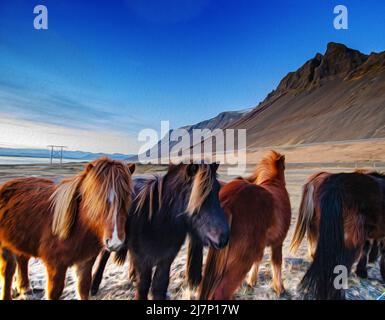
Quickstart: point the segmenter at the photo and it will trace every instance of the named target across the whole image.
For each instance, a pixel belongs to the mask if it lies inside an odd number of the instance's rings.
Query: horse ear
[[[199,166],[196,164],[189,164],[187,167],[187,175],[190,177],[196,176],[194,175],[198,172]]]
[[[283,168],[285,168],[285,155],[281,155],[277,160],[277,164],[278,162],[281,166],[282,165]]]
[[[132,163],[128,164],[128,167],[131,174],[133,174],[135,171],[136,167],[135,163]]]
[[[220,164],[216,162],[211,164],[210,165],[211,169],[214,173],[215,172],[217,171]]]
[[[90,172],[94,167],[94,163],[92,162],[88,163],[85,167],[85,170],[84,170],[86,174]]]

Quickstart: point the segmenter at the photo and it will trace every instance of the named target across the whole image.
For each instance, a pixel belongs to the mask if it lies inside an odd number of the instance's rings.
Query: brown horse
[[[309,177],[306,184],[304,185],[297,223],[290,247],[291,251],[296,252],[300,245],[306,235],[309,244],[308,248],[310,259],[314,259],[319,236],[320,220],[320,192],[322,184],[333,173],[323,172],[319,172]],[[377,240],[367,238],[365,242],[364,249],[361,253],[361,257],[356,270],[357,275],[363,278],[367,278],[367,262],[375,262],[377,259],[379,251],[379,245]],[[375,172],[366,170],[358,170],[355,172],[367,175],[375,179],[385,179],[385,176]],[[385,274],[383,271],[385,268],[385,255],[382,255],[380,265],[381,263],[381,272],[385,281]]]
[[[231,299],[252,266],[253,268],[250,283],[255,284],[257,277],[259,265],[263,257],[265,247],[270,245],[272,253],[271,258],[273,274],[273,288],[279,296],[284,290],[281,274],[282,254],[282,246],[290,224],[291,216],[291,209],[289,197],[286,189],[284,173],[285,167],[285,157],[272,150],[261,162],[251,176],[245,179],[239,178],[223,186],[220,192],[220,200],[231,225],[231,230],[229,244],[225,249],[221,250],[210,249],[208,255],[200,290],[200,299]]]
[[[304,291],[305,297],[320,299],[344,299],[344,288],[335,288],[334,283],[336,275],[335,270],[336,266],[344,266],[349,272],[354,262],[362,255],[362,249],[365,249],[365,256],[361,263],[365,265],[366,272],[366,258],[368,247],[363,245],[368,239],[379,240],[385,237],[385,176],[376,172],[358,171],[360,172],[333,174],[323,172],[312,176],[305,185],[296,228],[291,245],[291,250],[297,250],[306,233],[310,244],[310,251],[313,261],[302,281],[300,287]],[[381,260],[381,270],[385,265],[384,254]],[[357,272],[360,273],[362,265],[358,264]]]
[[[42,259],[46,266],[48,278],[47,295],[48,299],[59,299],[64,288],[67,267],[75,265],[78,279],[78,293],[82,299],[88,299],[92,275],[92,267],[96,258],[103,247],[113,250],[118,250],[125,239],[125,224],[128,211],[131,207],[132,183],[131,176],[135,169],[135,165],[128,165],[123,162],[102,158],[87,165],[84,171],[72,178],[64,180],[58,186],[48,179],[34,178],[22,178],[9,181],[0,187],[0,223],[1,275],[3,279],[2,299],[11,299],[12,282],[17,262],[18,270],[18,284],[20,292],[29,291],[28,268],[28,259],[33,256]]]

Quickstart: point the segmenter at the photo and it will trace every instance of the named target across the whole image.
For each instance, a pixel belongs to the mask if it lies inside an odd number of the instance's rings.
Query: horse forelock
[[[63,238],[67,237],[76,219],[81,199],[81,205],[87,217],[90,222],[96,224],[101,221],[111,218],[117,207],[122,208],[128,212],[131,205],[133,190],[131,175],[127,165],[119,161],[114,161],[107,159],[100,159],[95,161],[82,172],[75,177],[62,181],[51,197],[51,203],[53,207],[53,222],[52,229],[53,233]]]
[[[94,167],[86,176],[81,186],[80,191],[84,208],[86,209],[87,215],[91,220],[97,221],[101,219],[109,219],[114,212],[117,211],[112,208],[121,208],[127,212],[130,208],[132,203],[133,187],[130,172],[127,165],[118,161],[102,160],[98,163],[95,163]]]
[[[190,196],[186,210],[187,213],[191,215],[196,212],[200,210],[201,207],[213,189],[214,183],[216,179],[216,175],[212,171],[210,165],[200,165],[198,170],[193,179]]]
[[[284,166],[280,167],[279,165],[280,161],[284,161],[284,156],[276,151],[272,150],[265,155],[257,166],[254,172],[247,180],[253,183],[261,184],[269,180],[283,179],[281,178],[284,177]]]

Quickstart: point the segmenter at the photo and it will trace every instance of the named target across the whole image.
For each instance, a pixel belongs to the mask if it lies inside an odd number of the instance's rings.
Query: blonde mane
[[[122,162],[110,160],[106,158],[102,158],[89,164],[85,170],[73,178],[67,179],[61,182],[50,198],[53,211],[52,233],[64,239],[68,237],[77,217],[81,200],[81,207],[86,213],[88,219],[95,224],[99,222],[101,218],[109,219],[113,213],[108,200],[111,192],[114,192],[119,201],[118,206],[128,211],[131,205],[132,189],[131,173],[128,166]]]
[[[213,182],[213,176],[209,166],[204,166],[200,165],[198,171],[195,176],[189,200],[187,207],[186,212],[191,215],[195,212],[199,211],[204,202],[212,190]]]
[[[187,178],[187,182],[180,179],[186,179],[184,170],[180,170],[175,177],[172,177],[170,189],[176,192],[180,192],[187,187],[192,178],[192,184],[186,211],[188,214],[192,214],[197,211],[199,211],[204,202],[212,190],[214,180],[212,172],[209,165],[198,165],[198,170],[194,176],[190,178]],[[135,199],[136,204],[135,209],[135,213],[137,214],[142,211],[146,204],[148,204],[148,218],[150,221],[155,212],[160,210],[165,204],[169,205],[172,201],[176,201],[175,195],[171,193],[164,193],[165,176],[154,176],[153,178],[144,184],[138,193]],[[182,167],[178,166],[174,167],[178,170]]]
[[[261,184],[267,181],[272,180],[284,180],[285,157],[285,156],[273,150],[271,150],[266,154],[257,166],[254,172],[251,176],[245,179],[252,183]]]

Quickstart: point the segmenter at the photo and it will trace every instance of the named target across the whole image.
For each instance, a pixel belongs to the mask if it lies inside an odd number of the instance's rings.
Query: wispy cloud
[[[124,107],[119,113],[117,106],[112,106],[107,102],[100,99],[89,96],[80,97],[69,97],[57,92],[50,92],[34,91],[19,84],[0,82],[0,111],[12,115],[19,117],[24,120],[29,120],[71,128],[82,129],[107,129],[127,133],[134,133],[147,125],[145,121],[138,118],[130,114],[125,114]]]
[[[135,153],[139,146],[137,139],[137,132],[148,125],[145,121],[126,113],[127,109],[122,107],[119,111],[119,106],[113,106],[103,99],[88,94],[69,96],[59,92],[28,87],[16,82],[0,80],[0,144],[18,147],[44,147],[48,144],[56,144],[65,145],[72,149],[97,152],[110,152]]]
[[[19,148],[44,148],[48,145],[65,145],[71,150],[78,150],[96,152],[119,153],[131,154],[137,152],[139,145],[135,135],[121,133],[108,130],[90,130],[71,128],[58,125],[37,122],[13,117],[0,112],[0,146],[14,147]]]

